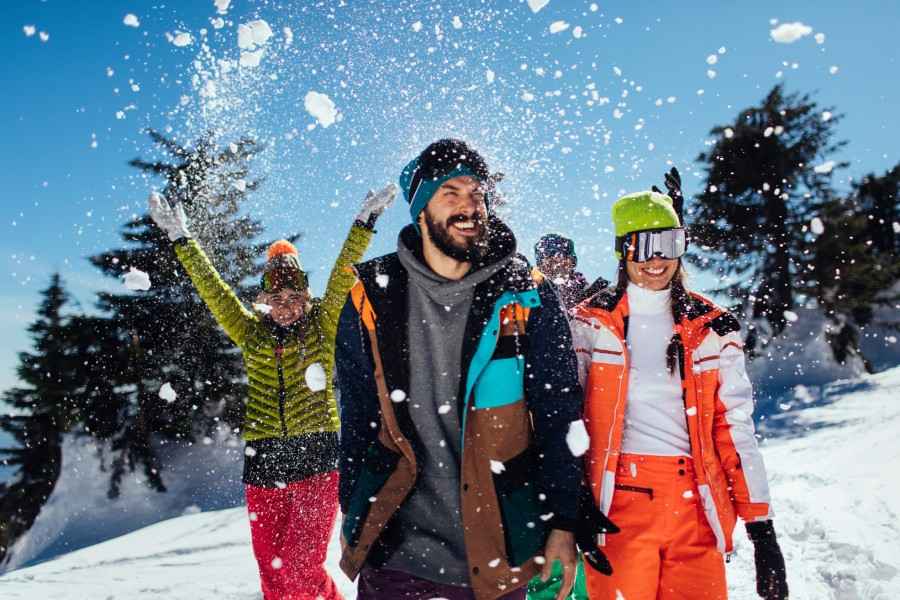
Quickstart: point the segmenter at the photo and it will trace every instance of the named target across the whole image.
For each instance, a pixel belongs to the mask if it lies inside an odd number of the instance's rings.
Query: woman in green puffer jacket
[[[268,250],[262,288],[252,311],[245,307],[216,271],[199,244],[191,238],[182,205],[172,206],[155,192],[149,197],[150,215],[174,244],[176,254],[203,299],[226,334],[241,349],[249,383],[243,433],[246,443],[243,477],[250,520],[252,542],[260,573],[264,600],[320,598],[337,599],[342,598],[324,568],[327,546],[337,511],[337,454],[339,423],[332,378],[337,322],[348,293],[356,279],[351,265],[360,261],[372,237],[376,219],[393,200],[397,187],[390,185],[377,193],[369,192],[333,267],[323,298],[311,298],[306,275],[294,245],[284,239],[273,243]]]

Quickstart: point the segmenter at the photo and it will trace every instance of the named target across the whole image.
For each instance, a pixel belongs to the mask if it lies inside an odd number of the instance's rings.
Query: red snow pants
[[[252,543],[260,574],[264,600],[344,600],[324,567],[328,545],[338,509],[338,472],[330,472],[287,484],[286,488],[273,488],[244,485],[250,522]]]
[[[682,456],[657,456],[622,454],[619,459],[612,505],[608,516],[621,529],[620,533],[606,536],[602,549],[609,559],[613,568],[612,576],[601,575],[584,563],[589,597],[594,600],[727,600],[724,556],[717,550],[715,537],[706,519],[695,482],[692,458]]]

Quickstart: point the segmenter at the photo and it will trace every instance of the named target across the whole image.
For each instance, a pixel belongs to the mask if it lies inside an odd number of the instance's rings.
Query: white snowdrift
[[[824,387],[821,405],[780,415],[768,422],[784,434],[766,441],[763,448],[772,483],[777,530],[787,560],[792,600],[885,600],[900,597],[900,555],[895,551],[900,534],[900,478],[896,477],[900,456],[900,367],[880,374]],[[11,599],[105,598],[111,600],[165,597],[170,600],[217,600],[221,598],[260,599],[256,569],[251,551],[245,508],[237,508],[175,518],[0,578],[0,597]],[[731,600],[756,600],[752,550],[740,526],[736,533],[737,555],[727,567]],[[354,586],[337,569],[339,546],[334,535],[329,550],[328,568],[348,600],[355,598]]]

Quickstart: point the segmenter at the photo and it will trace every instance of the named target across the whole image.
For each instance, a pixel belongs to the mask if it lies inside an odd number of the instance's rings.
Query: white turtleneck
[[[666,365],[666,350],[675,328],[670,305],[670,293],[668,289],[660,291],[647,290],[632,283],[627,288],[629,319],[627,342],[630,358],[627,404],[622,445],[622,452],[629,453],[668,456],[690,455],[690,444],[682,395],[681,379],[677,371],[670,375]]]

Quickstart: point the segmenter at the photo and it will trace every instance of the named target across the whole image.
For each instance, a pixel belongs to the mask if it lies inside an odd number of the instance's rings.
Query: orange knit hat
[[[261,282],[262,289],[266,291],[276,291],[284,286],[300,290],[308,287],[308,278],[300,263],[298,250],[290,241],[281,239],[271,244],[267,251],[267,261]]]
[[[267,251],[267,260],[271,260],[277,256],[290,255],[299,256],[298,250],[292,243],[287,240],[282,239],[274,242],[270,245]]]

